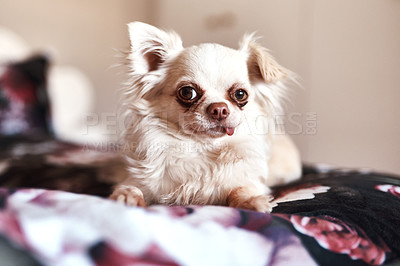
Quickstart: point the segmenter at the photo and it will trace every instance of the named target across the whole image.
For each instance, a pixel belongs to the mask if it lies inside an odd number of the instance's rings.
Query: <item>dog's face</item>
[[[249,109],[247,105],[252,103],[254,95],[249,80],[245,55],[237,51],[215,44],[204,44],[184,49],[169,65],[167,71],[167,77],[162,87],[161,105],[164,111],[168,111],[168,121],[178,124],[180,129],[188,134],[215,137],[219,137],[227,135],[233,135]]]
[[[180,38],[174,33],[168,33],[146,24],[136,22],[129,24],[132,51],[130,52],[131,65],[138,92],[136,97],[140,97],[149,102],[154,112],[170,126],[177,128],[181,133],[193,136],[212,138],[234,135],[237,129],[247,120],[254,120],[265,111],[270,109],[265,106],[277,101],[275,93],[268,88],[267,84],[273,83],[283,78],[286,74],[284,69],[278,65],[268,53],[253,40],[251,36],[244,38],[239,51],[215,44],[203,44],[183,49]]]

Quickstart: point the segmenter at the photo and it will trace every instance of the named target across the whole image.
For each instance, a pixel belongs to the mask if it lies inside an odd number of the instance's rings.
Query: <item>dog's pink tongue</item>
[[[225,130],[227,134],[227,135],[232,136],[234,134],[235,128],[227,128],[229,127],[225,128]]]

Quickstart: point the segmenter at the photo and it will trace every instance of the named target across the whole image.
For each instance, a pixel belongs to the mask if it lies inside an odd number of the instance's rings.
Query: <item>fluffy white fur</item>
[[[268,194],[270,190],[268,186],[293,180],[300,176],[300,160],[296,148],[287,136],[281,134],[277,135],[274,126],[274,115],[281,110],[281,98],[285,91],[284,80],[288,78],[289,72],[278,65],[265,48],[259,45],[253,35],[246,35],[240,43],[240,47],[237,51],[217,44],[204,44],[183,48],[181,38],[174,32],[166,32],[144,23],[135,22],[129,24],[131,47],[129,55],[130,77],[127,88],[124,93],[125,121],[126,128],[123,134],[124,147],[130,174],[128,179],[116,186],[111,198],[133,205],[145,206],[147,204],[215,204],[246,208],[262,211],[270,211],[272,207]],[[192,95],[199,96],[194,103],[188,103],[179,96],[179,90],[184,87],[193,88]],[[242,107],[233,95],[238,89],[247,91],[247,103]],[[228,114],[226,118],[214,118],[220,111]],[[269,161],[275,164],[269,165]]]

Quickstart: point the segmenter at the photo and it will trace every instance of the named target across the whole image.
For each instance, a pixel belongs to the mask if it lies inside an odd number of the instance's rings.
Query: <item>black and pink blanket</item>
[[[113,176],[121,174],[122,163],[116,154],[62,142],[49,138],[33,139],[12,137],[0,139],[0,256],[5,265],[367,265],[400,264],[400,181],[398,177],[363,171],[340,170],[324,167],[303,167],[303,178],[296,183],[276,188],[274,192],[277,205],[271,214],[261,213],[219,206],[152,206],[146,209],[123,206],[105,198],[110,192],[114,181]]]

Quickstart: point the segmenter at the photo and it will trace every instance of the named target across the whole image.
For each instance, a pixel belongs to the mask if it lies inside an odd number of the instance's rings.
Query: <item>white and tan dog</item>
[[[276,114],[282,110],[280,102],[285,89],[284,80],[290,78],[287,70],[278,65],[265,48],[261,47],[252,35],[244,37],[237,51],[217,44],[204,44],[183,48],[181,38],[174,32],[167,32],[143,23],[135,22],[129,24],[131,47],[128,58],[131,71],[129,85],[125,93],[125,121],[130,121],[123,133],[124,142],[129,144],[125,154],[129,168],[130,177],[115,188],[111,198],[132,205],[145,206],[149,204],[188,205],[189,204],[216,204],[262,211],[271,211],[272,207],[269,186],[296,180],[301,175],[301,166],[298,151],[289,138],[282,134],[276,134],[273,121]]]

